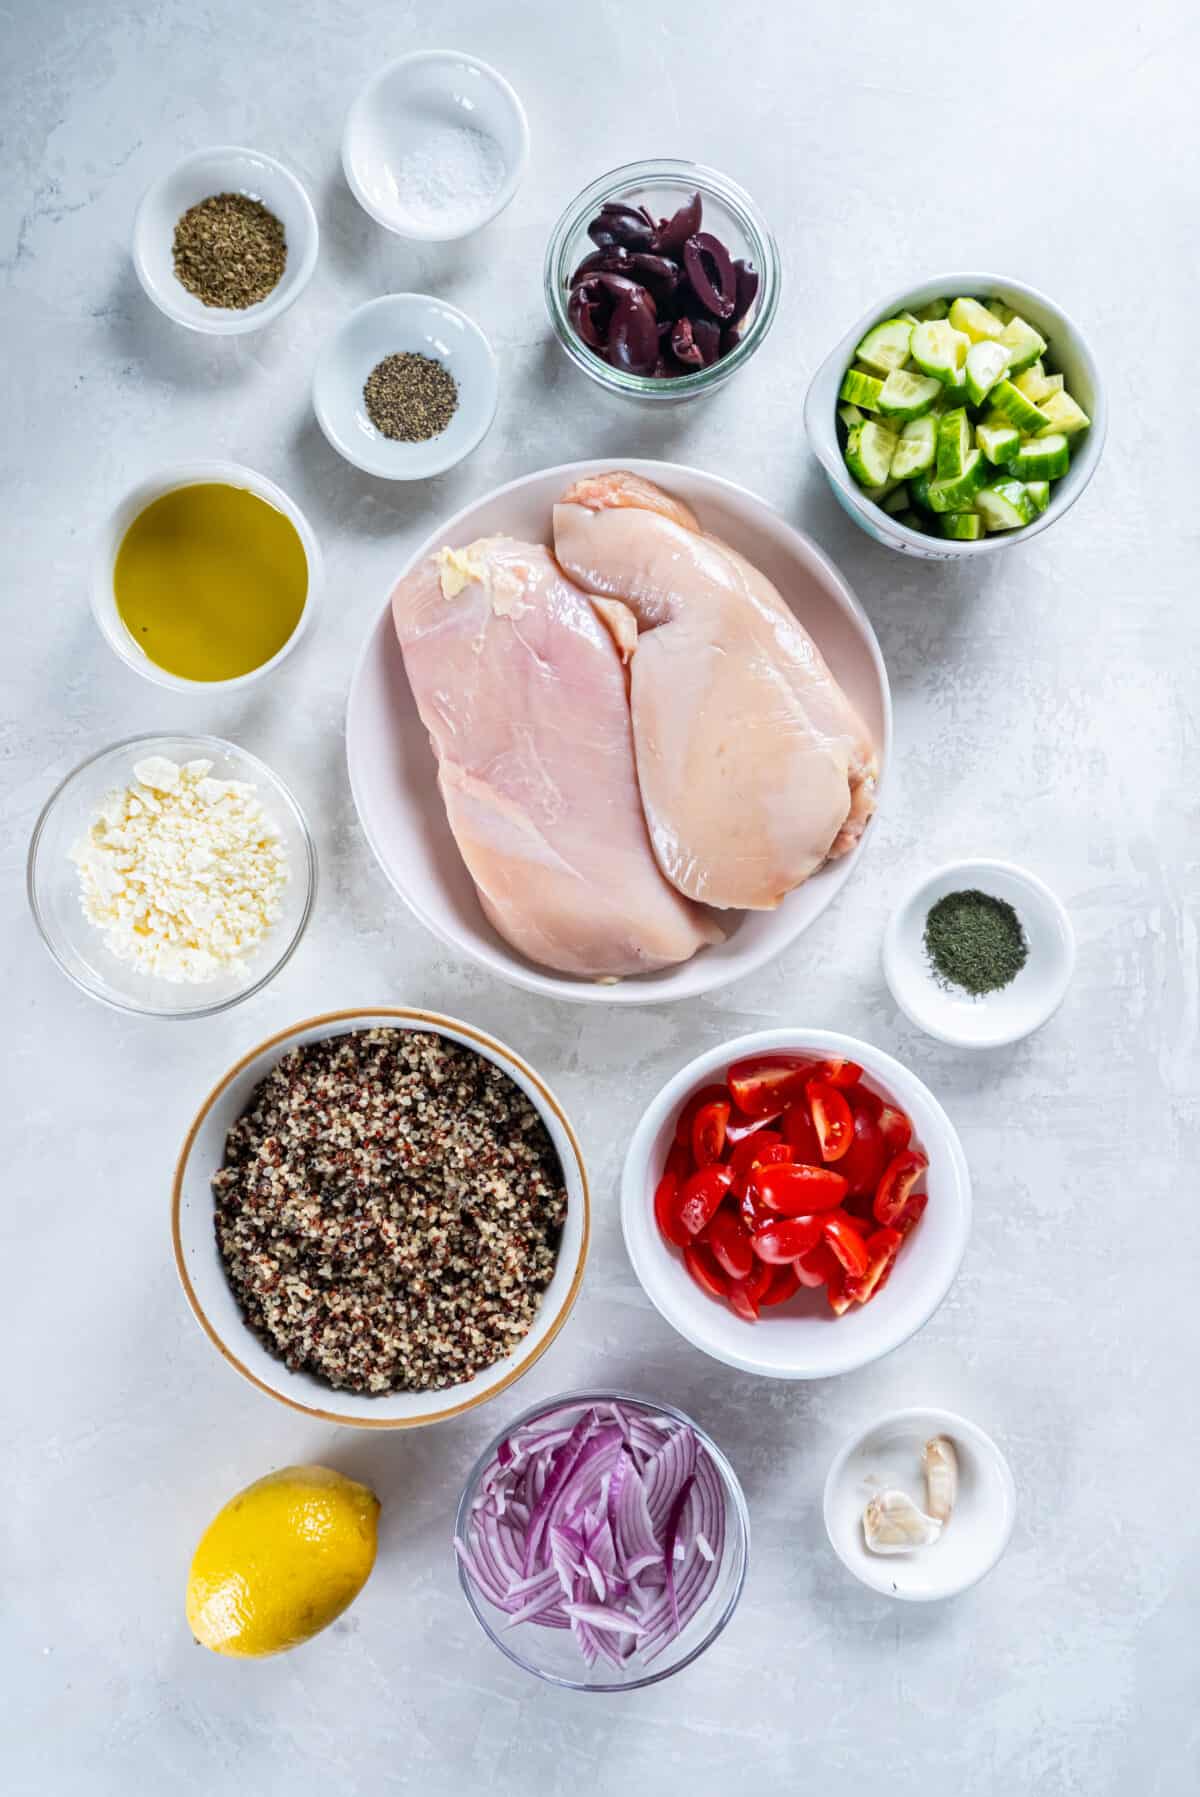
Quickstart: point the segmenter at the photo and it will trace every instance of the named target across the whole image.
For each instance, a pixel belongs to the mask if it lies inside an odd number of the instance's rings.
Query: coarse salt
[[[475,127],[433,122],[393,163],[391,170],[397,202],[413,223],[422,229],[466,229],[490,207],[507,174],[506,162],[496,141]]]
[[[280,894],[289,874],[279,829],[267,818],[251,783],[211,778],[213,762],[201,759],[178,765],[163,757],[148,757],[134,766],[134,784],[108,795],[71,857],[79,870],[81,904],[87,918],[102,931],[110,951],[142,972],[176,983],[204,983],[226,972],[244,973],[247,956],[259,946],[280,915]]]

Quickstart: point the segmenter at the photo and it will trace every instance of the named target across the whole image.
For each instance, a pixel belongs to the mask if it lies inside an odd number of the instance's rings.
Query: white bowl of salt
[[[349,110],[342,142],[342,160],[347,182],[361,205],[381,225],[406,239],[447,242],[467,236],[489,222],[509,204],[524,177],[529,151],[528,121],[520,101],[509,83],[487,63],[457,51],[436,50],[411,53],[389,64],[368,83]]]

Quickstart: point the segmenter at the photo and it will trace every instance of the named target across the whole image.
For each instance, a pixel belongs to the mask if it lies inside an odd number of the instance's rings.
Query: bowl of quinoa
[[[263,1042],[231,1068],[204,1102],[186,1138],[175,1174],[172,1204],[173,1248],[185,1295],[202,1329],[232,1367],[269,1395],[320,1419],[366,1427],[399,1428],[441,1420],[487,1401],[520,1377],[546,1350],[566,1319],[580,1285],[590,1230],[587,1178],[575,1133],[556,1099],[537,1074],[510,1049],[467,1023],[416,1010],[383,1007],[369,1012],[335,1012],[299,1023]]]

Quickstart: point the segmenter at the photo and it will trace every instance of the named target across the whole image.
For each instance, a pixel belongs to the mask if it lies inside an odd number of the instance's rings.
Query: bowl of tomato
[[[961,1264],[971,1224],[971,1190],[966,1158],[954,1127],[928,1087],[898,1061],[870,1044],[832,1032],[781,1029],[747,1035],[700,1055],[669,1080],[644,1112],[627,1152],[622,1181],[622,1222],[628,1253],[643,1289],[666,1320],[699,1349],[738,1369],[781,1379],[823,1378],[851,1371],[889,1354],[923,1326],[945,1298]]]

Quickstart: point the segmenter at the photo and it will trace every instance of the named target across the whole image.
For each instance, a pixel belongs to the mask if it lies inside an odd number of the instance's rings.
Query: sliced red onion
[[[602,1660],[621,1670],[635,1652],[645,1664],[662,1652],[688,1625],[715,1587],[725,1549],[725,1496],[719,1473],[690,1426],[605,1401],[540,1420],[508,1436],[480,1481],[464,1539],[455,1539],[456,1552],[479,1594],[506,1614],[509,1629],[524,1623],[570,1631],[587,1667]]]

